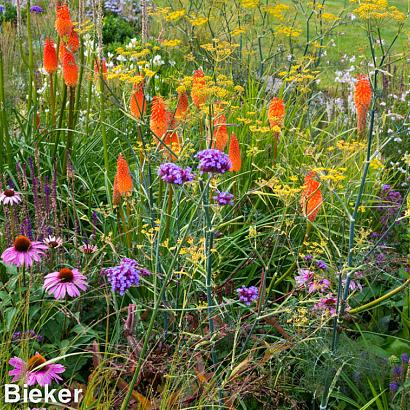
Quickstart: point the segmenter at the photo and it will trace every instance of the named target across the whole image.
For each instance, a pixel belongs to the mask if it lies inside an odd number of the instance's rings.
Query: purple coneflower
[[[103,273],[107,275],[108,281],[109,281],[114,292],[118,292],[121,296],[125,294],[126,290],[133,286],[139,286],[140,276],[147,276],[152,273],[148,270],[140,266],[137,261],[129,258],[123,258],[118,266],[113,267],[109,268],[103,270]]]
[[[32,241],[26,236],[21,235],[16,237],[12,247],[7,248],[2,254],[1,257],[4,263],[18,267],[23,265],[27,267],[32,266],[33,262],[40,262],[45,250],[47,249],[47,246],[40,242]]]
[[[253,301],[257,300],[258,296],[258,288],[254,286],[251,286],[247,288],[245,286],[241,286],[243,287],[237,289],[238,297],[239,295],[239,300],[249,306]]]
[[[12,381],[13,383],[19,380],[23,380],[25,384],[31,386],[37,384],[41,386],[49,385],[54,381],[58,382],[63,379],[58,375],[64,372],[65,370],[64,366],[60,364],[48,363],[44,357],[38,353],[34,354],[27,362],[15,356],[9,360],[9,364],[15,368],[9,371],[9,375],[13,377]]]
[[[77,270],[77,269],[63,268],[58,271],[50,273],[45,276],[44,284],[44,288],[49,295],[53,295],[57,299],[63,299],[67,294],[72,297],[77,297],[80,295],[80,291],[86,291],[87,287],[87,282],[86,277]]]
[[[196,154],[196,158],[200,161],[198,168],[201,173],[209,173],[222,174],[230,170],[232,166],[231,160],[230,160],[228,155],[221,151],[214,149],[207,149],[201,151]]]
[[[48,246],[48,248],[53,249],[61,247],[63,244],[63,240],[62,238],[50,235],[44,239],[43,242],[44,244]]]
[[[17,192],[13,189],[8,188],[10,189],[5,189],[0,195],[0,203],[4,205],[15,205],[20,203],[21,202],[21,198],[20,193]]]
[[[184,169],[173,163],[165,163],[161,164],[158,170],[158,174],[161,178],[164,181],[171,184],[182,185],[186,182],[190,182],[194,179],[194,175],[191,172],[191,168],[188,167]]]
[[[233,198],[234,200],[234,195],[228,192],[218,192],[218,194],[213,197],[214,201],[218,203],[218,205],[222,206],[229,205],[233,205],[234,203]]]
[[[43,8],[37,5],[35,5],[30,7],[30,12],[32,13],[39,14],[43,13]]]
[[[80,251],[85,254],[93,254],[93,253],[97,252],[98,248],[96,245],[92,245],[88,243],[83,243],[82,247],[81,245],[80,247]]]

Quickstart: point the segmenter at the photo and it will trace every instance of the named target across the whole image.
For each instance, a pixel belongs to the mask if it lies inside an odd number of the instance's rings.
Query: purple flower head
[[[20,235],[14,241],[13,246],[9,247],[2,253],[1,258],[5,264],[12,265],[18,267],[23,265],[27,267],[32,266],[34,262],[40,262],[47,248],[47,246],[40,242],[32,241],[26,236]]]
[[[32,13],[39,14],[43,13],[43,8],[37,5],[35,5],[30,7],[30,12]]]
[[[304,286],[308,284],[313,278],[314,276],[314,272],[313,272],[308,269],[299,269],[298,271],[299,275],[295,277],[296,284],[299,286]]]
[[[398,383],[394,382],[393,382],[389,384],[390,391],[393,393],[395,393],[397,391],[399,387]]]
[[[11,189],[6,189],[2,192],[0,192],[0,203],[4,205],[16,205],[20,203],[22,201],[20,193],[16,192],[15,190],[10,188]]]
[[[5,6],[4,5],[0,5],[0,14],[4,13],[5,9]]]
[[[318,268],[322,270],[327,270],[327,268],[328,268],[326,263],[325,262],[321,260],[317,260],[316,263],[317,268]]]
[[[401,359],[404,364],[406,364],[409,360],[409,355],[407,353],[403,353],[401,356]]]
[[[37,353],[26,362],[20,358],[15,356],[9,360],[9,365],[14,368],[8,372],[9,376],[13,376],[12,383],[20,380],[29,386],[32,386],[38,384],[42,386],[50,385],[54,381],[58,383],[63,378],[59,375],[65,371],[65,369],[63,365],[55,363],[48,363],[44,357],[38,353]]]
[[[107,275],[108,281],[109,281],[114,292],[118,292],[121,296],[125,294],[126,290],[133,286],[139,286],[140,276],[147,276],[151,274],[147,269],[141,267],[138,262],[132,259],[128,258],[123,258],[118,266],[107,268],[102,271]]]
[[[164,181],[171,184],[182,185],[186,182],[190,182],[194,179],[194,175],[191,172],[191,168],[188,167],[184,169],[173,163],[165,163],[161,164],[158,170],[158,174],[161,178]]]
[[[254,286],[251,286],[247,288],[245,286],[241,286],[243,287],[237,289],[238,297],[239,295],[239,300],[249,306],[253,301],[257,300],[258,296],[258,288]]]
[[[392,376],[393,378],[397,378],[401,376],[403,368],[400,366],[394,366],[392,370]]]
[[[231,168],[232,164],[229,158],[229,156],[221,151],[214,149],[207,149],[201,151],[196,154],[196,158],[200,161],[198,168],[201,173],[207,173],[222,174],[226,172]]]
[[[349,290],[354,291],[357,289],[357,290],[362,291],[363,287],[360,283],[361,282],[354,281],[356,280],[351,280],[349,284]],[[343,285],[344,287],[346,283],[346,279],[343,279],[342,281]]]
[[[314,309],[317,310],[321,311],[332,316],[336,314],[336,310],[337,298],[335,297],[331,294],[327,294],[326,296],[321,298],[314,306]]]
[[[234,203],[233,198],[234,200],[234,195],[228,192],[218,192],[218,194],[213,197],[214,201],[218,203],[218,205],[222,206],[227,205],[233,205]]]
[[[379,202],[377,208],[380,214],[380,220],[381,224],[385,226],[389,224],[394,221],[397,217],[401,207],[403,200],[403,198],[400,192],[393,190],[391,186],[387,184],[383,184],[381,188],[379,195]]]
[[[327,279],[321,279],[319,280],[313,281],[309,284],[308,289],[308,293],[320,292],[321,293],[327,290],[330,286],[330,281]]]
[[[76,297],[80,296],[80,291],[86,291],[88,286],[86,277],[76,269],[71,269],[67,267],[63,267],[58,271],[52,272],[46,275],[44,279],[44,288],[48,294],[54,296],[55,299],[63,299],[67,296],[72,297]]]
[[[314,256],[307,254],[309,255],[305,255],[304,258],[305,261],[308,262],[312,261],[313,257]]]

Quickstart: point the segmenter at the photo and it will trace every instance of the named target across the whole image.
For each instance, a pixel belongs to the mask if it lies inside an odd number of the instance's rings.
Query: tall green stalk
[[[7,113],[5,103],[4,77],[3,56],[3,52],[0,44],[0,124],[0,170],[5,163],[11,163],[11,146],[9,133],[8,128],[8,124]]]
[[[377,98],[379,94],[377,81],[379,72],[383,69],[384,62],[397,38],[401,28],[398,31],[388,48],[384,52],[378,65],[374,45],[374,40],[369,26],[368,33],[369,43],[375,69],[373,81],[373,95],[370,113],[370,123],[369,128],[366,154],[366,158],[363,169],[359,190],[356,197],[354,208],[352,215],[348,214],[349,218],[349,241],[347,263],[347,274],[343,290],[340,276],[336,313],[333,323],[331,353],[333,356],[337,352],[339,343],[340,335],[339,324],[342,320],[346,310],[352,274],[354,273],[354,265],[353,256],[356,221],[364,192],[371,159],[371,152],[374,134],[375,115]],[[329,396],[329,392],[332,381],[332,377],[328,375],[322,396],[320,410],[326,410],[328,406]],[[373,306],[372,302],[369,307]]]
[[[99,75],[100,97],[100,127],[102,138],[103,143],[104,161],[105,171],[108,176],[109,166],[108,148],[106,131],[105,124],[105,112],[104,89],[104,81],[102,65],[102,58],[100,58],[99,66]]]
[[[76,88],[74,87],[69,87],[69,103],[68,122],[68,126],[66,146],[65,155],[64,159],[63,172],[65,172],[68,161],[68,159],[72,154],[73,140],[74,116],[75,100]]]
[[[213,318],[214,310],[214,301],[212,295],[212,254],[213,240],[212,219],[210,210],[209,195],[210,197],[209,187],[212,176],[210,175],[206,185],[204,188],[202,180],[199,184],[204,191],[203,198],[202,197],[205,216],[205,245],[206,267],[206,280],[207,306],[208,321],[210,338],[212,343],[214,332],[214,322]],[[211,351],[211,355],[214,367],[217,365],[217,357],[215,349],[212,344]]]

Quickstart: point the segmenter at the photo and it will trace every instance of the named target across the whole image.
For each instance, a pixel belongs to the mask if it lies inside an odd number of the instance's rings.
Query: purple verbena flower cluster
[[[173,163],[165,163],[161,164],[158,170],[158,174],[162,180],[168,183],[178,185],[182,185],[186,182],[190,182],[194,179],[194,175],[191,172],[191,168],[188,167],[184,169],[177,165]]]
[[[30,7],[30,11],[31,13],[40,14],[44,12],[43,8],[37,5],[35,5]]]
[[[234,203],[234,195],[228,192],[218,192],[218,194],[213,197],[214,201],[217,202],[218,205],[222,206],[229,205],[233,205]]]
[[[123,258],[119,265],[109,268],[103,270],[103,273],[107,275],[108,281],[109,281],[114,292],[118,292],[121,296],[125,294],[126,290],[133,286],[139,286],[140,280],[140,276],[147,276],[152,273],[148,270],[140,266],[137,261],[129,258]]]
[[[248,287],[242,286],[242,287],[237,289],[238,297],[239,295],[239,300],[249,306],[252,302],[258,299],[258,292],[259,292],[257,287],[253,286]]]
[[[205,173],[222,174],[226,172],[231,168],[232,164],[230,160],[228,155],[223,152],[216,149],[207,149],[200,151],[196,154],[196,158],[200,161],[198,168],[201,173]]]

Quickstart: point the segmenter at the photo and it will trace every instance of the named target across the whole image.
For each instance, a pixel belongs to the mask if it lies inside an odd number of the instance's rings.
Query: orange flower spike
[[[322,194],[320,190],[320,183],[314,179],[315,173],[310,171],[305,178],[304,188],[302,192],[300,203],[302,208],[302,212],[305,217],[307,217],[310,222],[314,221],[321,207],[323,201]]]
[[[65,51],[63,61],[63,75],[65,83],[67,87],[74,87],[77,85],[78,79],[78,67],[76,63],[75,59],[73,55],[70,51],[66,50]]]
[[[74,53],[78,50],[80,46],[80,42],[79,37],[75,29],[73,28],[71,32],[70,36],[67,43],[68,48]]]
[[[189,106],[188,95],[186,91],[185,91],[178,93],[178,99],[177,106],[175,112],[175,118],[176,120],[180,120],[185,119],[189,111]]]
[[[354,102],[356,107],[357,113],[357,128],[359,134],[363,134],[366,129],[366,118],[368,110],[369,110],[372,98],[372,90],[370,82],[367,76],[361,75],[359,77],[355,87],[354,98]]]
[[[61,42],[59,46],[58,57],[61,64],[63,64],[65,52],[66,52],[66,48],[63,42]]]
[[[43,55],[43,66],[45,70],[48,74],[52,74],[57,70],[58,64],[57,51],[56,53],[55,45],[52,39],[46,38],[44,46]]]
[[[161,96],[154,96],[152,102],[151,108],[150,127],[151,131],[159,138],[163,138],[164,134],[167,132],[168,128],[169,114],[167,113],[166,106],[164,100]]]
[[[200,109],[203,104],[205,104],[206,100],[206,92],[205,94],[206,82],[205,77],[203,71],[199,69],[200,70],[195,70],[193,77],[192,87],[191,92],[191,97],[193,101],[193,102],[198,109]]]
[[[146,112],[146,102],[143,89],[144,85],[143,82],[138,84],[134,84],[134,88],[135,90],[131,96],[130,101],[130,111],[133,116],[138,119],[140,119],[142,115]]]
[[[227,124],[226,116],[223,114],[219,114],[214,120],[214,130],[215,148],[223,152],[229,140],[229,136],[227,131],[227,127],[226,122]]]
[[[232,164],[232,166],[230,169],[231,172],[239,172],[241,168],[241,158],[240,145],[238,140],[235,134],[233,132],[231,135],[229,149],[228,154]]]
[[[70,13],[69,9],[67,4],[63,4],[59,6],[57,6],[56,13],[55,28],[59,36],[62,38],[70,36],[71,33],[73,28],[73,24],[71,20]]]
[[[283,100],[277,97],[273,97],[269,105],[268,114],[268,118],[270,126],[273,129],[277,127],[282,128],[285,114],[285,106]]]
[[[131,195],[133,188],[133,183],[128,164],[125,158],[120,154],[117,160],[117,170],[114,181],[114,194],[118,196],[118,195],[123,196],[127,196]]]

